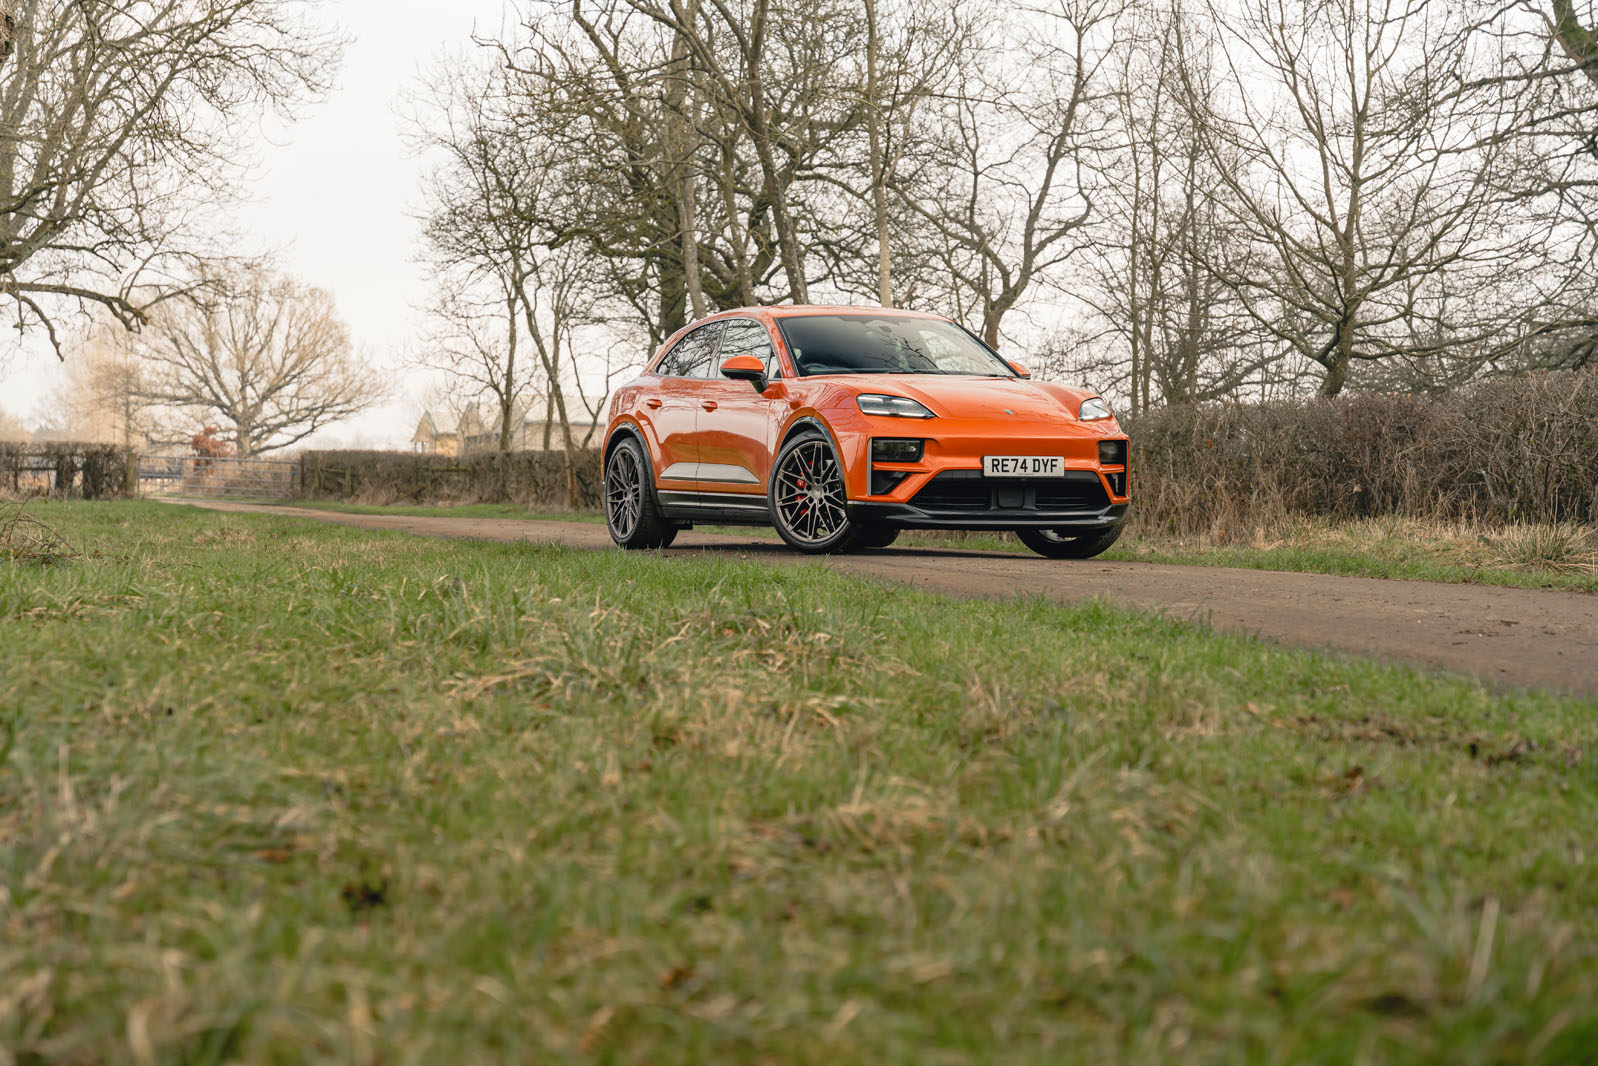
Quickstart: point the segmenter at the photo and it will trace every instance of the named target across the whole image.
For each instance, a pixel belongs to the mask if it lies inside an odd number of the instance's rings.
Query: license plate
[[[1058,456],[983,456],[983,473],[985,477],[1061,477],[1064,473],[1063,458]]]

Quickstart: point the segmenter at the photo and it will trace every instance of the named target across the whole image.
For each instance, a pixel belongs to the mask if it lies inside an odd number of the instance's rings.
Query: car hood
[[[1016,378],[988,378],[959,376],[875,374],[849,376],[860,392],[904,395],[921,402],[940,417],[986,419],[1012,416],[1019,419],[1058,422],[1062,420],[1074,421],[1082,400],[1093,394],[1059,385]]]

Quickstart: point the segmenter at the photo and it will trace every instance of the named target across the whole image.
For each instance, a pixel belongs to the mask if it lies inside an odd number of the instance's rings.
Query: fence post
[[[123,494],[124,498],[139,498],[139,455],[130,448],[126,454]]]

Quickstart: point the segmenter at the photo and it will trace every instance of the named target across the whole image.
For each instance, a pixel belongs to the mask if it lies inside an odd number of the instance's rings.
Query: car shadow
[[[869,559],[874,558],[893,559],[968,558],[975,559],[1038,560],[1047,561],[1029,553],[921,546],[878,548],[824,556],[808,556],[781,543],[763,539],[742,540],[722,534],[709,534],[717,539],[713,543],[680,541],[664,551],[672,555],[696,553],[732,553],[796,559],[813,558]]]

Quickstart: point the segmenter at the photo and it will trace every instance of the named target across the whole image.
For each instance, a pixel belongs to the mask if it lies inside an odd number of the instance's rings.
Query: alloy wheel
[[[779,520],[793,540],[806,544],[821,544],[834,536],[847,525],[846,501],[842,470],[826,441],[817,438],[803,441],[787,451],[777,471],[774,499]]]
[[[616,538],[624,541],[631,537],[638,525],[642,505],[643,481],[637,458],[631,448],[621,447],[614,452],[606,472],[606,505],[608,521]]]

